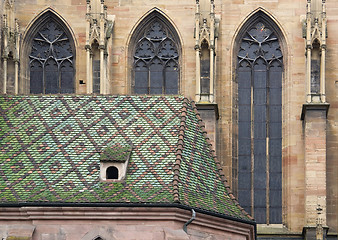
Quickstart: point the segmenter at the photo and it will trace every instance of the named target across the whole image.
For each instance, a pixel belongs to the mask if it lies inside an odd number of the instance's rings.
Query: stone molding
[[[111,221],[115,220],[122,221],[174,221],[184,225],[191,217],[191,211],[177,208],[143,207],[33,207],[26,206],[28,207],[0,207],[0,224],[13,224],[13,220],[17,223],[30,221],[33,222],[55,221],[76,220],[78,225],[83,220],[107,220]],[[254,239],[255,231],[255,226],[248,224],[231,220],[208,215],[201,213],[197,213],[196,219],[188,226],[188,233],[190,227],[195,228],[207,228],[208,231],[215,230],[222,231],[234,234],[239,234],[247,236],[247,239]]]
[[[330,105],[329,103],[306,103],[302,105],[301,120],[304,120],[306,115],[307,111],[313,110],[322,111],[326,111],[326,116],[327,116]]]

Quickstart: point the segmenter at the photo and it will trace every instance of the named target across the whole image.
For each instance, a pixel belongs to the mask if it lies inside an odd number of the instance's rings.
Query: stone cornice
[[[112,221],[116,220],[135,221],[176,221],[182,224],[182,225],[191,218],[191,214],[189,210],[176,208],[146,207],[61,207],[40,207],[29,206],[25,207],[0,207],[0,222],[13,221],[38,221],[51,220],[55,221],[74,220],[78,221],[85,220],[106,220]],[[247,236],[250,239],[254,239],[255,233],[255,225],[230,220],[208,215],[202,213],[198,213],[196,218],[189,226],[201,227],[240,234]]]
[[[309,110],[326,111],[326,117],[328,112],[330,104],[328,103],[304,103],[302,107],[301,120],[304,120],[305,118],[306,112]]]

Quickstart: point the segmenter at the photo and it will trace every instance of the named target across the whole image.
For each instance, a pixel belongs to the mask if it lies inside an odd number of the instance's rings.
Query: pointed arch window
[[[201,94],[207,94],[207,96],[210,92],[210,50],[208,42],[205,40],[204,40],[201,45],[200,58],[200,72],[201,78],[200,82],[201,88]]]
[[[52,17],[47,17],[40,27],[40,21],[36,22],[37,27],[36,31],[33,33],[31,43],[31,50],[29,54],[30,80],[30,93],[39,94],[74,93],[74,49],[70,35],[61,24]]]
[[[100,52],[99,45],[97,41],[93,41],[95,42],[92,45],[92,75],[93,89],[93,93],[95,93],[99,94],[100,92],[101,78],[100,80],[101,74],[101,69]]]
[[[253,215],[258,223],[266,223],[273,224],[282,222],[282,89],[283,57],[279,42],[279,38],[274,29],[264,18],[259,18],[254,21],[245,29],[239,42],[239,48],[237,54],[237,69],[238,97],[237,101],[238,109],[237,121],[238,127],[238,139],[237,168],[237,195],[240,205]]]
[[[180,49],[177,35],[170,25],[161,19],[161,17],[156,16],[149,19],[147,19],[145,24],[140,25],[134,39],[133,62],[133,90],[135,94],[178,94],[179,78],[179,65]]]

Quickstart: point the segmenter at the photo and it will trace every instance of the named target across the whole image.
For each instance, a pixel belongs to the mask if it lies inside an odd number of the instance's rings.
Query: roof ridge
[[[254,220],[254,218],[241,207],[238,201],[234,195],[233,194],[226,178],[221,165],[218,159],[214,149],[212,147],[212,142],[211,144],[210,139],[207,135],[207,132],[205,126],[205,125],[198,111],[194,101],[191,101],[191,104],[194,111],[199,122],[199,126],[203,134],[203,135],[207,142],[210,150],[211,155],[215,162],[217,167],[218,172],[221,178],[221,180],[228,192],[229,197],[230,195],[231,200],[233,200],[236,206],[240,209],[242,213],[252,220]]]
[[[173,169],[174,171],[173,186],[173,190],[174,202],[180,202],[179,193],[179,186],[178,186],[180,179],[179,181],[179,176],[181,165],[182,157],[182,153],[184,146],[184,140],[183,142],[185,132],[186,122],[187,111],[188,103],[190,103],[190,101],[186,98],[184,98],[181,110],[181,119],[180,124],[178,137],[177,148],[175,155],[176,155],[176,158]]]

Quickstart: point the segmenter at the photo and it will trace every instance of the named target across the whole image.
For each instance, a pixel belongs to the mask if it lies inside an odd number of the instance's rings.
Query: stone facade
[[[282,160],[283,218],[282,225],[266,226],[262,228],[264,233],[274,232],[275,235],[292,233],[301,236],[304,226],[315,227],[315,208],[324,201],[324,215],[325,223],[329,228],[329,235],[337,233],[338,227],[337,205],[338,201],[338,164],[337,160],[338,150],[338,111],[338,99],[337,95],[338,81],[338,66],[335,62],[338,52],[338,5],[336,0],[326,2],[326,12],[327,24],[325,80],[326,98],[324,102],[330,105],[327,115],[322,112],[317,116],[310,111],[306,111],[307,116],[301,119],[303,104],[307,103],[307,77],[306,40],[302,37],[308,9],[306,1],[278,0],[217,0],[213,1],[199,0],[208,17],[209,5],[213,2],[215,15],[219,21],[217,40],[214,44],[215,57],[214,62],[214,90],[212,104],[217,103],[219,118],[208,112],[204,116],[210,116],[211,120],[206,119],[208,129],[214,134],[210,137],[214,144],[217,154],[229,183],[232,187],[233,171],[237,167],[232,164],[237,151],[237,144],[233,141],[237,127],[235,121],[236,107],[236,54],[235,49],[238,44],[238,35],[247,21],[258,12],[263,13],[278,26],[281,33],[280,43],[283,53],[284,68],[282,88]],[[196,99],[196,58],[196,12],[196,2],[189,0],[170,1],[162,0],[108,0],[102,1],[106,7],[106,20],[113,20],[113,27],[105,49],[107,70],[106,75],[107,86],[105,94],[132,94],[132,49],[130,45],[135,30],[142,20],[155,11],[164,16],[177,32],[181,43],[181,48],[179,93],[192,99]],[[1,15],[5,14],[6,4],[10,4],[12,13],[16,19],[3,16],[2,20],[10,22],[12,34],[19,33],[20,42],[12,45],[19,49],[20,59],[13,59],[19,64],[17,93],[13,84],[8,86],[6,94],[29,94],[28,84],[29,80],[28,58],[30,47],[28,42],[30,29],[34,26],[34,22],[46,12],[51,12],[61,19],[72,35],[75,46],[75,88],[77,94],[88,94],[88,69],[90,65],[88,61],[87,23],[86,18],[88,3],[84,0],[5,0],[0,3]],[[4,48],[4,33],[1,37],[1,65],[7,59]],[[0,83],[3,93],[5,70],[0,67]],[[309,158],[314,159],[320,167],[313,166]],[[10,69],[15,76],[15,66]],[[1,23],[1,29],[3,33],[5,25]],[[215,125],[208,126],[212,120]],[[96,1],[89,1],[92,5]],[[311,184],[316,183],[318,187]],[[308,122],[313,118],[313,122]]]
[[[3,239],[42,240],[84,240],[103,239],[116,240],[120,239],[169,240],[230,239],[254,239],[254,226],[229,220],[219,221],[218,218],[201,214],[197,214],[195,220],[190,223],[187,227],[187,232],[183,231],[183,226],[191,217],[191,211],[173,208],[164,209],[152,207],[144,208],[136,207],[132,208],[118,207],[95,208],[75,207],[25,207],[20,209],[16,208],[1,208],[0,221],[0,235]],[[15,222],[9,223],[10,219],[15,219]]]

